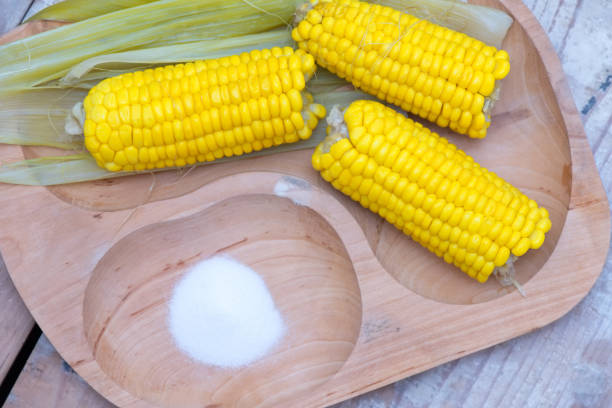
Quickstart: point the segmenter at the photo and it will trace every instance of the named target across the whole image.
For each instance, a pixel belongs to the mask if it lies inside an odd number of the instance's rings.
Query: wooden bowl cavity
[[[334,229],[315,211],[275,196],[262,194],[237,196],[217,203],[196,214],[146,226],[131,233],[115,244],[102,258],[93,271],[83,300],[83,318],[85,334],[96,362],[115,383],[135,396],[161,407],[250,406],[280,406],[288,400],[296,400],[324,383],[340,369],[351,353],[359,335],[362,313],[361,296],[356,276],[346,250]],[[193,263],[217,254],[225,254],[254,269],[264,280],[285,323],[286,330],[283,338],[267,356],[243,368],[227,369],[197,363],[178,350],[166,328],[168,299],[177,280]]]
[[[547,234],[544,245],[536,251],[531,250],[516,263],[517,279],[523,285],[536,274],[546,262],[556,246],[565,222],[569,207],[572,178],[569,140],[567,131],[544,64],[531,39],[521,25],[514,23],[507,37],[504,47],[510,55],[512,66],[510,74],[502,82],[501,98],[494,107],[491,126],[487,137],[483,140],[476,140],[427,124],[432,129],[449,140],[474,158],[476,162],[499,175],[549,211],[553,229]],[[388,272],[404,286],[426,298],[450,304],[471,304],[489,301],[516,290],[512,287],[503,287],[493,278],[483,285],[470,278],[457,268],[448,264],[405,236],[390,224],[379,218],[371,217],[367,211],[355,204],[353,213],[363,227],[369,242],[378,259]]]

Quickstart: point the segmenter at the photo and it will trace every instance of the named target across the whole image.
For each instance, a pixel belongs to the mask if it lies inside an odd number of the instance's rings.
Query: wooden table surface
[[[588,296],[566,315],[557,321],[537,331],[438,367],[337,405],[335,408],[437,407],[612,407],[612,255],[609,255],[603,272]],[[547,32],[562,61],[577,106],[580,112],[608,196],[612,199],[612,2],[608,0],[524,0]],[[14,288],[0,256],[0,380],[4,379],[0,393],[0,402],[9,393],[4,406],[10,408],[32,408],[113,407],[72,371],[37,328]],[[13,28],[30,15],[57,0],[0,0],[0,34]]]

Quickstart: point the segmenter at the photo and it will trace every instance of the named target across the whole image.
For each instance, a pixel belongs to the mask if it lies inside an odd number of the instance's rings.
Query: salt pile
[[[205,364],[223,367],[237,367],[249,364],[263,357],[277,344],[284,334],[285,328],[282,318],[262,278],[250,268],[226,256],[216,256],[200,262],[190,269],[175,286],[169,305],[168,322],[169,330],[178,348],[195,360]]]

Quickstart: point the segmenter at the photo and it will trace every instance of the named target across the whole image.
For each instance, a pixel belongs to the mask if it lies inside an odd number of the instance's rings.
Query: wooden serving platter
[[[511,0],[484,0],[478,2],[507,10],[515,20],[504,46],[511,56],[512,71],[503,84],[502,98],[495,107],[493,123],[486,140],[472,140],[437,129],[488,168],[501,175],[549,210],[553,226],[542,249],[531,251],[517,263],[518,277],[528,297],[491,281],[481,285],[435,257],[383,221],[332,189],[310,167],[310,150],[201,167],[188,172],[168,172],[49,188],[0,185],[0,250],[17,289],[40,326],[64,359],[101,394],[120,407],[222,407],[285,406],[320,407],[346,399],[538,328],[562,316],[586,295],[601,271],[609,244],[610,218],[606,196],[557,56],[542,29],[523,3]],[[191,264],[217,253],[227,254],[252,267],[263,277],[287,325],[287,334],[270,355],[247,367],[233,370],[208,367],[189,360],[175,348],[166,329],[166,302],[176,281]],[[0,162],[34,156],[41,150],[0,145]]]

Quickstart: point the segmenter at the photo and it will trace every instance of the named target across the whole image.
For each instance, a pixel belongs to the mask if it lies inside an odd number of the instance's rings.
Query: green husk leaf
[[[58,79],[67,73],[71,67],[85,59],[98,55],[134,49],[232,37],[261,32],[286,24],[296,9],[294,1],[272,0],[161,0],[154,2],[117,11],[61,27],[1,46],[0,53],[4,57],[0,61],[0,94],[10,94],[35,86],[43,81]]]
[[[379,0],[372,3],[378,3],[446,27],[466,34],[497,48],[501,48],[505,36],[513,21],[509,15],[500,10],[478,5],[470,4],[455,0]]]
[[[139,172],[110,172],[98,166],[93,158],[87,153],[82,153],[66,156],[49,156],[15,162],[0,166],[0,183],[16,184],[38,186],[45,186],[65,184],[127,176],[139,174]],[[209,162],[198,163],[193,166],[200,166],[258,157],[296,150],[311,149],[318,145],[324,137],[324,132],[320,130],[312,134],[310,139],[290,144],[286,144],[239,156],[228,157]],[[148,170],[140,173],[146,173],[175,170],[179,168],[160,169]]]
[[[2,125],[0,132],[0,143],[22,145],[33,145],[53,147],[70,150],[79,150],[83,148],[83,136],[75,136],[67,134],[64,129],[66,117],[70,112],[74,104],[84,99],[86,92],[78,89],[70,89],[68,90],[36,90],[23,92],[10,97],[0,97],[0,121]]]
[[[128,8],[153,2],[158,0],[106,0],[102,1],[80,0],[65,0],[45,8],[27,19],[26,22],[37,20],[51,20],[67,22],[75,22],[84,20],[93,17]]]
[[[135,50],[97,56],[86,60],[74,66],[57,84],[61,87],[79,85],[123,73],[135,71],[162,65],[205,59],[211,59],[238,54],[255,49],[289,46],[294,46],[289,32],[285,27],[266,32],[218,40],[212,40],[145,49]]]
[[[72,183],[90,180],[96,180],[114,177],[114,174],[98,167],[93,157],[86,153],[66,156],[51,156],[25,160],[7,164],[0,166],[0,183],[15,184],[37,186],[43,186]]]
[[[172,45],[156,46],[152,43],[143,48],[95,56],[79,63],[71,68],[62,79],[58,81],[58,72],[53,72],[36,80],[31,84],[40,87],[64,87],[68,85],[80,87],[87,89],[101,79],[127,72],[167,64],[226,55],[230,54],[231,42],[244,43],[249,40],[246,35],[239,40],[232,38],[218,44],[216,40],[192,41],[202,36],[198,33],[188,33],[182,32],[183,39],[192,43],[173,44],[178,38],[160,40],[159,43]],[[463,31],[493,45],[499,46],[513,20],[503,12],[495,9],[463,3],[457,0],[382,0],[381,3],[428,19],[451,28]],[[289,31],[274,30],[275,34],[269,37],[270,43],[264,44],[271,47],[276,40],[279,45],[291,44]],[[245,0],[238,1],[244,1],[243,6],[251,8]],[[245,51],[257,46],[243,47]],[[2,82],[2,72],[0,68],[0,85]]]

